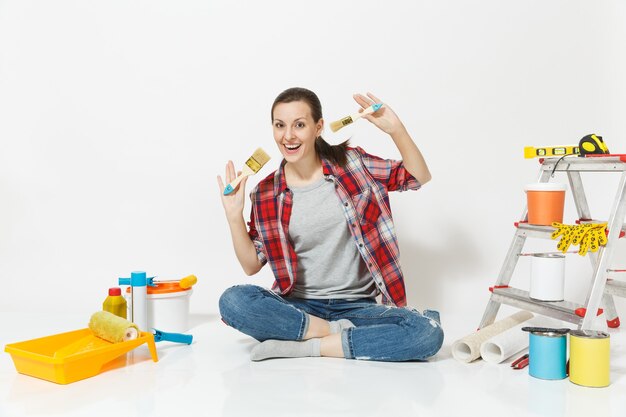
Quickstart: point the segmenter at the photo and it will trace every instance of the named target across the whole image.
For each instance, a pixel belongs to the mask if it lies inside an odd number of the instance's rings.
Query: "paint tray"
[[[61,384],[67,384],[94,376],[108,370],[118,368],[126,365],[126,359],[125,354],[144,343],[148,344],[151,356],[154,362],[158,361],[153,333],[141,332],[137,339],[118,343],[113,343],[94,336],[91,329],[87,328],[6,345],[4,350],[11,355],[16,369],[19,373]]]

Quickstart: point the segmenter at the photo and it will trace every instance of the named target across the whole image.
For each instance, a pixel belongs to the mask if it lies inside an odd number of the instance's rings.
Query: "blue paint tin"
[[[543,332],[531,332],[529,344],[529,374],[536,378],[550,380],[557,380],[566,378],[566,357],[567,335],[548,331]]]

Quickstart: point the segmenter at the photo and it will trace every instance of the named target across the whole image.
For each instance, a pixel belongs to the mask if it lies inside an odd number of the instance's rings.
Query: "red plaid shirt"
[[[384,304],[406,305],[405,285],[399,262],[399,250],[390,208],[388,191],[401,191],[420,188],[420,184],[404,167],[402,161],[387,160],[368,154],[362,148],[348,148],[346,168],[342,168],[322,159],[323,176],[334,181],[337,195],[344,207],[344,214],[358,250],[382,295]],[[297,278],[297,257],[288,234],[292,205],[292,193],[287,186],[282,163],[279,169],[262,180],[250,193],[252,204],[251,219],[249,223],[249,235],[255,246],[261,264],[269,262],[276,280],[272,288],[284,295],[291,293]]]

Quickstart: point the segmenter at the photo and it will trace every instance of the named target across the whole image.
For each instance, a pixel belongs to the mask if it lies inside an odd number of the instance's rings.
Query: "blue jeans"
[[[302,340],[308,329],[310,315],[329,321],[348,318],[356,327],[343,330],[341,336],[344,356],[349,359],[392,361],[423,360],[435,354],[442,346],[444,335],[441,327],[438,311],[427,310],[422,313],[412,309],[384,306],[371,299],[351,301],[340,299],[320,300],[283,297],[273,292],[254,285],[239,285],[227,289],[220,298],[219,305],[222,320],[228,325],[260,341],[271,339],[284,340]]]

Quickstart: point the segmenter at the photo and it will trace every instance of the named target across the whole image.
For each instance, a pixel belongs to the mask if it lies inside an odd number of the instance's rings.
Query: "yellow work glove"
[[[580,244],[579,255],[584,256],[589,251],[594,252],[598,251],[600,245],[606,244],[607,240],[605,231],[606,229],[607,223],[600,224],[592,224],[592,226],[585,234]]]
[[[560,240],[557,245],[557,249],[564,253],[567,251],[572,243],[573,226],[564,224],[557,222],[553,222],[551,225],[557,229],[552,233],[551,238],[554,239],[559,238],[557,237],[562,236]]]
[[[607,223],[598,223],[596,224],[590,223],[575,225],[569,225],[555,222],[551,225],[556,229],[551,236],[553,240],[561,236],[559,243],[557,245],[557,249],[564,253],[567,252],[571,245],[575,246],[580,245],[578,253],[582,256],[586,255],[588,251],[595,252],[599,249],[599,246],[607,244],[606,231]]]
[[[603,246],[607,244],[608,240],[606,226],[607,228],[608,223],[601,223],[603,224],[598,224],[597,231],[598,229],[598,245],[599,245]]]

